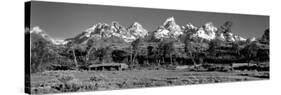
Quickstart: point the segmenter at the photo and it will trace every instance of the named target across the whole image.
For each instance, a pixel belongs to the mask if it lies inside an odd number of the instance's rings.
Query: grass
[[[118,89],[131,88],[153,87],[162,86],[184,85],[193,84],[218,83],[223,82],[245,81],[252,80],[256,80],[267,79],[270,77],[259,77],[263,75],[269,76],[269,72],[256,72],[248,71],[250,72],[245,71],[241,72],[193,72],[181,70],[131,70],[129,71],[47,71],[45,72],[32,74],[31,77],[32,93],[36,94],[47,93],[71,92],[84,91],[110,90]]]

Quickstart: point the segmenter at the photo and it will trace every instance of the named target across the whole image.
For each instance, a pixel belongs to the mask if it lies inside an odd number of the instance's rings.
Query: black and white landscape
[[[234,21],[221,18],[219,22],[224,21],[221,25],[210,22],[200,25],[193,25],[192,22],[184,21],[192,18],[184,18],[172,11],[185,12],[187,11],[170,10],[166,10],[168,15],[163,15],[159,13],[160,18],[167,17],[159,22],[149,19],[143,18],[144,21],[134,21],[134,18],[142,18],[142,14],[137,16],[130,12],[132,18],[125,21],[128,26],[124,26],[114,20],[110,23],[99,20],[83,29],[75,32],[47,31],[42,27],[31,21],[31,27],[26,27],[25,33],[26,43],[30,44],[30,56],[30,63],[26,63],[30,70],[26,72],[28,77],[26,87],[34,94],[69,92],[107,90],[135,88],[182,85],[230,82],[269,79],[269,35],[268,16],[241,15],[235,14],[227,14],[227,16],[233,15],[235,19]],[[53,7],[58,3],[43,2],[36,1],[31,3],[31,8],[30,13],[35,12],[33,8],[37,8],[44,7],[44,3],[46,3]],[[252,20],[255,24],[247,26],[239,26],[239,23],[251,23],[246,20],[257,17],[266,18],[266,22],[255,22],[261,19]],[[97,14],[106,14],[115,16],[115,18],[120,18],[109,12],[108,14],[105,9],[101,12],[92,13],[91,18],[95,18]],[[83,6],[98,6],[96,5],[89,5],[67,4],[62,3],[57,5],[63,7],[70,7],[62,5]],[[202,21],[212,21],[212,17],[216,21],[216,17],[223,14],[209,13],[213,16]],[[69,34],[74,32],[73,36],[56,38],[52,36]],[[71,23],[67,23],[66,18],[70,15],[66,15],[60,22],[66,22],[64,26],[72,25]],[[249,31],[253,28],[259,29],[261,35],[250,37],[249,36],[258,34],[258,31]],[[139,22],[150,22],[148,21],[160,23],[159,25],[145,24]],[[54,10],[51,9],[45,12],[54,11],[62,12],[62,14],[51,14],[54,15],[63,15],[64,11]],[[164,11],[159,9],[141,9],[147,11]],[[137,8],[124,7],[124,8],[138,11]],[[105,7],[113,9],[120,7],[108,6]],[[234,27],[240,30],[245,32],[234,31]],[[44,17],[39,19],[43,19],[38,22],[44,23]],[[185,23],[183,24],[177,24],[178,20]],[[74,13],[79,10],[73,10],[70,12]],[[119,14],[126,14],[125,10]],[[204,15],[208,13],[195,13]],[[237,20],[240,15],[242,20]],[[105,15],[101,20],[107,18]],[[151,28],[146,30],[145,26]],[[199,17],[195,19],[205,19]],[[53,26],[51,22],[47,24]],[[44,9],[40,12],[45,13]],[[57,28],[51,28],[53,31]],[[54,24],[58,22],[54,20]],[[153,28],[150,26],[158,26]],[[66,29],[68,31],[73,29]],[[266,27],[263,29],[259,28]]]

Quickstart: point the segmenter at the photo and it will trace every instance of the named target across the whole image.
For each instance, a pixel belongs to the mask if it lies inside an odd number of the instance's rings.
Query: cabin
[[[89,66],[90,71],[91,70],[102,71],[121,71],[127,69],[128,69],[128,65],[124,63],[104,63],[102,64],[94,64]]]

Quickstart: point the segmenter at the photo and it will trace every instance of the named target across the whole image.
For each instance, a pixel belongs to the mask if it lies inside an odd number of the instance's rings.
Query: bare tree
[[[76,55],[75,50],[77,46],[73,44],[72,44],[70,48],[72,55],[75,66],[75,69],[78,70],[79,66],[78,64]]]
[[[134,41],[131,43],[131,64],[134,64],[135,63],[135,59],[138,54],[139,46],[141,42],[141,39],[138,39]]]

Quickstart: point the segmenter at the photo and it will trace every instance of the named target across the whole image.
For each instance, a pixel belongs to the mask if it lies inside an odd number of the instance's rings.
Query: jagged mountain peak
[[[139,22],[135,22],[130,26],[129,25],[128,30],[133,28],[134,29],[142,29],[143,28],[141,24]]]
[[[90,39],[100,39],[104,37],[104,38],[108,38],[111,37],[113,32],[117,32],[119,29],[119,24],[116,23],[118,22],[113,22],[112,25],[111,25],[104,23],[100,23],[94,24],[89,28],[85,30],[81,33],[76,36],[75,37],[66,39],[68,41],[74,43],[79,43],[77,44],[84,43],[88,43],[86,42]]]
[[[106,29],[110,28],[108,24],[104,23],[98,23],[93,25],[92,26],[84,31],[85,32],[87,32],[87,36],[89,37],[91,33],[100,32],[95,30],[100,29]]]
[[[119,23],[120,22],[114,21],[112,21],[111,26],[117,29],[119,29],[119,27],[121,27]]]
[[[192,36],[192,37],[196,38],[200,38],[205,39],[209,41],[215,39],[217,34],[216,33],[217,29],[212,22],[209,22],[205,24],[198,29],[199,30],[195,32]]]
[[[125,29],[125,27],[121,25],[118,21],[112,21],[111,26],[117,29]]]
[[[141,24],[137,22],[134,22],[128,29],[129,32],[137,38],[142,37],[142,38],[148,34],[148,31],[147,30],[143,28]]]
[[[142,27],[142,25],[138,22],[134,22],[132,25],[132,26],[137,27]]]
[[[165,38],[177,38],[178,36],[183,34],[183,33],[179,25],[176,24],[175,19],[174,17],[171,17],[167,18],[165,22],[164,22],[162,26],[159,26],[155,33],[154,37],[158,39]]]
[[[112,32],[118,33],[127,34],[127,31],[125,27],[120,24],[118,23],[120,22],[114,21],[111,23],[111,28],[113,31]]]
[[[172,17],[167,18],[165,22],[164,21],[163,26],[166,26],[164,27],[171,25],[176,25],[175,19],[172,15]]]
[[[168,31],[176,32],[180,32],[181,30],[180,26],[176,24],[175,19],[173,16],[168,18],[167,18],[165,22],[164,21],[163,26],[164,28],[170,30]]]
[[[138,38],[135,36],[142,36],[147,34],[145,29],[143,29],[141,25],[139,23],[135,23],[128,29],[127,29],[121,25],[116,21],[113,21],[111,24],[111,25],[105,23],[101,23],[95,24],[91,27],[87,29],[86,30],[75,37],[74,38],[70,38],[71,42],[78,43],[78,44],[83,43],[88,43],[86,42],[90,39],[96,39],[98,40],[102,38],[109,38],[113,36],[123,39],[126,42],[131,42]],[[142,32],[145,31],[144,33]]]

